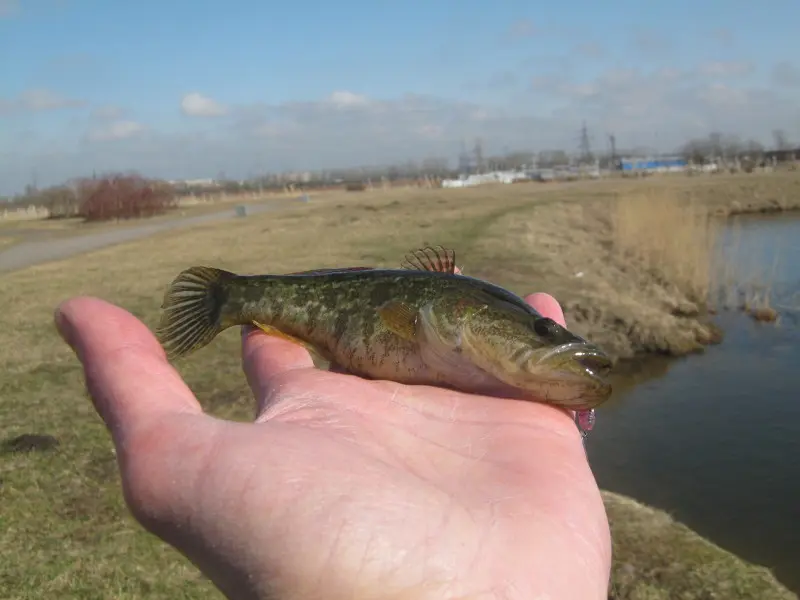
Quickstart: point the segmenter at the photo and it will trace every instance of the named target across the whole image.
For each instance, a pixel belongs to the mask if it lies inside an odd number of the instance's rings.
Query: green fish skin
[[[299,343],[357,376],[420,385],[433,385],[474,393],[544,402],[572,410],[589,410],[609,398],[612,386],[604,379],[612,363],[599,348],[540,314],[513,293],[485,281],[452,272],[454,265],[447,263],[443,269],[423,264],[402,269],[326,269],[286,275],[240,275],[210,267],[195,266],[180,273],[165,293],[162,316],[156,334],[170,359],[181,358],[209,344],[222,330],[239,325],[255,324],[267,333]]]

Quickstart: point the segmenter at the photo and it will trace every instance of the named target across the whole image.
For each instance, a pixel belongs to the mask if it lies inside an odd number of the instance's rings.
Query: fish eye
[[[544,338],[553,338],[557,336],[560,330],[558,324],[553,320],[546,317],[535,320],[533,327],[536,334]]]

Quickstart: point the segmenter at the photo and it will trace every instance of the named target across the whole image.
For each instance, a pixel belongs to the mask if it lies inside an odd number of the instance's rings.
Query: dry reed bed
[[[603,345],[617,360],[653,353],[679,355],[702,350],[705,345],[719,341],[722,333],[707,320],[708,313],[721,308],[743,308],[757,318],[769,320],[775,317],[769,305],[770,293],[769,278],[759,282],[720,253],[720,235],[726,215],[745,213],[800,209],[800,177],[795,173],[766,178],[737,177],[703,181],[692,187],[683,181],[649,182],[616,191],[610,203],[606,198],[571,204],[549,204],[535,208],[535,216],[527,221],[507,221],[508,231],[516,234],[505,239],[508,251],[532,257],[543,285],[563,302],[568,320],[574,329]],[[497,249],[503,242],[499,234],[485,237]],[[737,302],[720,302],[720,296],[730,296],[734,289],[738,295]]]

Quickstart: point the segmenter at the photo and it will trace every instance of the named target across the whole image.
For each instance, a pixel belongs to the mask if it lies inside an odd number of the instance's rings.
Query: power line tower
[[[585,164],[592,162],[592,156],[590,144],[590,140],[587,126],[585,120],[582,125],[580,139],[580,152],[581,162]]]
[[[475,143],[474,149],[475,167],[477,173],[482,173],[484,169],[484,160],[483,156],[482,139],[478,138]]]
[[[610,151],[610,162],[612,169],[616,165],[617,161],[616,139],[615,135],[612,133],[608,135]]]
[[[461,146],[461,150],[459,154],[459,167],[458,165],[459,174],[466,175],[471,172],[471,162],[469,154],[466,149],[466,144],[462,139]]]

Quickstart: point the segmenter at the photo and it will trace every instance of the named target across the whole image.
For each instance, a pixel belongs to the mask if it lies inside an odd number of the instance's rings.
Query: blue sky
[[[18,191],[35,176],[40,186],[96,171],[136,169],[145,174],[169,178],[213,176],[222,171],[233,178],[282,169],[309,169],[456,155],[462,142],[481,136],[489,153],[511,149],[576,148],[579,125],[585,119],[598,149],[612,132],[622,146],[649,145],[669,150],[688,137],[719,130],[771,143],[771,130],[781,128],[800,143],[800,40],[795,33],[800,14],[798,0],[772,0],[766,10],[744,1],[603,2],[439,1],[369,2],[359,1],[284,3],[217,1],[0,0],[0,194]]]

